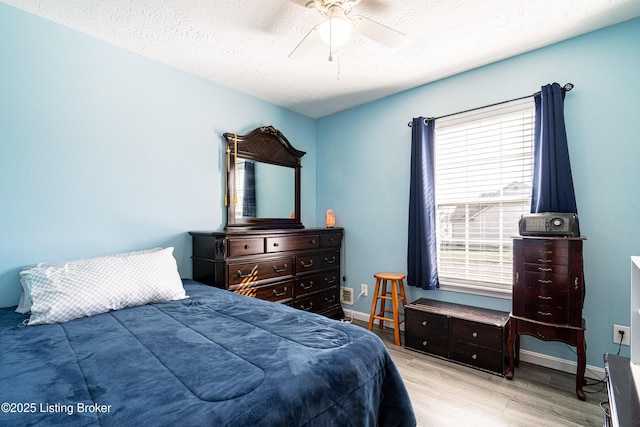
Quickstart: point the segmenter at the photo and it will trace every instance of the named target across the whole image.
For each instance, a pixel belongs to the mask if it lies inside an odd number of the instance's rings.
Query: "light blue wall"
[[[282,131],[296,148],[308,152],[302,160],[303,223],[308,226],[315,225],[316,121],[161,64],[0,3],[0,306],[17,305],[20,292],[18,273],[22,267],[40,261],[53,261],[161,246],[174,246],[182,277],[191,277],[189,230],[219,230],[224,226],[226,215],[223,205],[224,180],[223,132],[246,133],[260,125],[273,125]]]
[[[618,351],[612,340],[612,324],[629,325],[630,256],[640,254],[640,198],[637,186],[640,182],[640,141],[637,125],[640,103],[640,19],[631,21],[446,79],[318,120],[318,159],[317,222],[321,221],[327,208],[335,209],[337,225],[346,229],[346,284],[358,290],[361,283],[375,284],[372,275],[376,271],[406,271],[406,255],[411,131],[407,124],[413,117],[443,115],[533,93],[545,84],[573,82],[576,87],[566,96],[565,111],[574,180],[582,232],[587,238],[584,255],[587,290],[584,313],[587,323],[588,364],[602,366],[602,353]],[[510,311],[511,300],[487,298],[442,291],[425,291],[409,288],[408,300],[426,297]],[[563,344],[543,342],[523,336],[522,348],[574,361],[575,357]],[[354,309],[368,314],[372,300],[368,297],[360,300]],[[621,353],[628,355],[628,347],[623,347]]]

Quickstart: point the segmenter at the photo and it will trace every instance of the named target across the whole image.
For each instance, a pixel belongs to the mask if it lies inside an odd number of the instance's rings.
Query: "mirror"
[[[271,126],[257,128],[245,136],[232,133],[224,133],[226,144],[227,178],[225,201],[227,208],[227,229],[304,228],[300,220],[300,187],[301,157],[307,153],[295,149],[280,131]]]
[[[295,174],[292,168],[244,159],[238,159],[235,165],[235,178],[238,203],[235,206],[235,219],[250,218],[291,218],[291,214],[295,211]]]

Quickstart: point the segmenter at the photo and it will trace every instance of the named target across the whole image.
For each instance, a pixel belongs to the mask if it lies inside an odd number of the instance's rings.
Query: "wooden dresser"
[[[586,323],[582,316],[584,295],[583,256],[582,251],[584,238],[576,237],[516,237],[513,242],[513,281],[512,312],[510,318],[509,353],[510,367],[506,377],[512,379],[519,349],[519,336],[525,334],[546,341],[559,341],[576,347],[578,357],[576,383],[576,392],[581,401],[587,398],[582,389],[586,364],[586,344],[584,338]]]
[[[405,347],[441,357],[504,376],[506,361],[507,326],[509,319],[508,313],[504,312],[432,300],[421,298],[405,306]]]
[[[334,318],[342,318],[344,314],[340,304],[340,254],[343,235],[343,228],[325,229],[262,230],[223,232],[191,232],[193,247],[193,279],[202,283],[250,296],[281,303]]]

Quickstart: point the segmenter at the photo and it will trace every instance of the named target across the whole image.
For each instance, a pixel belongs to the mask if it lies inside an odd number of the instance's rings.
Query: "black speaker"
[[[522,215],[519,221],[519,233],[523,236],[561,236],[580,237],[579,223],[577,215],[573,213],[557,213],[547,212],[545,213],[535,213]]]

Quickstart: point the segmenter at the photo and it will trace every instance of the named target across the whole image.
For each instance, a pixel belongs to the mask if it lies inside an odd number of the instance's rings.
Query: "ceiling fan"
[[[311,0],[306,2],[305,7],[317,10],[326,20],[312,28],[287,57],[295,59],[304,57],[314,47],[317,37],[330,47],[329,61],[332,61],[331,51],[347,42],[353,30],[365,37],[392,48],[398,46],[405,37],[403,33],[360,15],[351,16],[352,9],[362,0]]]

